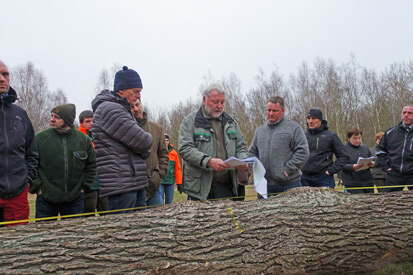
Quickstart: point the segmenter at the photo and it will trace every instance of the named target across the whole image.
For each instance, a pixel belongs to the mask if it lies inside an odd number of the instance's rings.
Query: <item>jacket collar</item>
[[[202,112],[202,107],[201,107],[196,114],[195,119],[195,127],[197,128],[201,128],[208,129],[212,128],[212,126],[209,119],[205,117],[204,116]],[[229,122],[234,122],[233,118],[224,111],[221,116],[222,122],[222,127],[228,123]]]
[[[64,132],[61,132],[54,129],[53,130],[54,133],[59,136],[70,136],[75,130],[75,126],[73,125],[72,124],[71,128]]]
[[[277,126],[283,122],[285,118],[284,117],[283,115],[280,120],[276,122],[272,123],[267,122],[268,126],[273,127],[273,126]]]
[[[9,104],[13,103],[17,100],[18,100],[17,94],[15,90],[11,87],[10,86],[8,93],[3,97],[4,96],[0,96],[0,103],[3,104]]]
[[[404,131],[409,132],[409,131],[413,130],[413,125],[407,126],[406,126],[403,121],[402,123],[401,121],[400,126]]]
[[[141,127],[147,123],[147,113],[145,112],[143,112],[142,118],[135,118],[139,126]]]
[[[312,135],[314,135],[322,132],[329,129],[328,124],[327,126],[327,122],[326,120],[322,120],[322,122],[320,126],[321,127],[318,127],[314,129],[312,129],[308,128],[308,123],[307,126],[307,132],[311,134]]]
[[[359,148],[361,144],[358,146],[353,145],[349,140],[347,143],[348,144],[352,147],[355,148]]]

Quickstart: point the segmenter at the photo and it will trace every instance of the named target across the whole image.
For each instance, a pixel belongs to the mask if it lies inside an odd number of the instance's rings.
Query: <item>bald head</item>
[[[10,87],[9,82],[9,72],[8,68],[5,63],[0,60],[0,95],[6,94],[9,90]]]

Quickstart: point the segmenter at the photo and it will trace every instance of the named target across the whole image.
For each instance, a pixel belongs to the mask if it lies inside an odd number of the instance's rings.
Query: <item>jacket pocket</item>
[[[227,131],[226,133],[229,139],[236,139],[237,137],[237,132],[235,131]]]
[[[184,170],[183,171],[184,177],[183,182],[184,190],[189,191],[193,193],[200,193],[201,189],[201,174],[202,174],[201,170],[190,166],[184,166]]]
[[[86,160],[88,157],[88,155],[86,151],[75,151],[77,152],[73,152],[74,158],[74,167],[81,170],[85,168],[86,164]]]

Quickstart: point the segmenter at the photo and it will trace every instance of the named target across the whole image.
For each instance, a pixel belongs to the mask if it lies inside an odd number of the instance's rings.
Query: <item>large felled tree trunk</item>
[[[153,273],[242,273],[247,274],[254,273],[356,273],[374,270],[391,263],[413,260],[413,192],[401,192],[385,194],[353,195],[327,190],[299,188],[269,199],[246,202],[220,201],[216,202],[186,202],[128,214],[50,222],[43,222],[0,229],[0,273],[40,273],[44,272],[63,273],[118,273],[122,272]]]

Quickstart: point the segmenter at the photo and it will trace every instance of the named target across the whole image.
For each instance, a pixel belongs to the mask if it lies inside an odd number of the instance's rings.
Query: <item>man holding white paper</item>
[[[229,169],[230,165],[223,162],[229,157],[233,156],[239,159],[245,159],[247,156],[247,147],[244,141],[244,137],[235,119],[228,114],[223,110],[225,101],[225,92],[220,84],[212,84],[203,91],[203,105],[197,110],[185,117],[180,126],[178,143],[179,153],[182,156],[183,190],[187,195],[189,200],[201,200],[227,198],[242,195],[238,193],[242,190],[237,183],[237,174],[247,172],[248,165],[239,166],[235,169]]]
[[[249,152],[250,157],[257,157],[261,162],[266,170],[265,177],[267,181],[267,193],[271,194],[283,192],[289,189],[301,186],[300,175],[301,177],[301,169],[306,162],[309,156],[308,144],[304,132],[298,123],[287,119],[284,116],[285,110],[283,97],[275,96],[269,99],[266,107],[268,122],[257,128]]]

